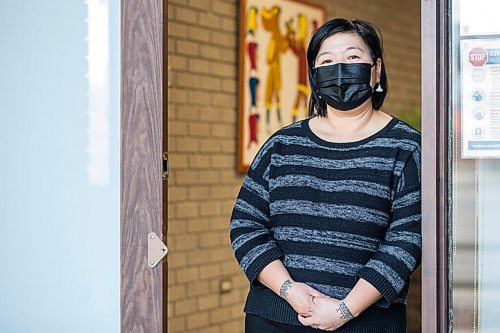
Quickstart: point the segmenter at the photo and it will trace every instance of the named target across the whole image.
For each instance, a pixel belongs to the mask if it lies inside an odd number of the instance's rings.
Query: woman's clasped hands
[[[343,319],[341,313],[337,310],[341,302],[340,300],[326,296],[322,297],[313,297],[312,301],[315,306],[313,314],[310,316],[306,317],[299,314],[298,317],[299,321],[305,326],[311,326],[311,327],[327,331],[334,331],[344,325],[347,321]]]
[[[346,320],[342,318],[341,313],[337,310],[341,301],[323,294],[304,283],[296,282],[285,283],[281,291],[281,296],[287,300],[288,302],[298,314],[298,319],[303,325],[327,331],[334,331],[345,324]]]

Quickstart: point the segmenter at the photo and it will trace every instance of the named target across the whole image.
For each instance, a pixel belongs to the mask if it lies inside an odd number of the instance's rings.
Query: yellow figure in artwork
[[[253,6],[249,8],[247,23],[247,31],[250,32],[255,33],[256,27],[257,29],[257,13],[258,11],[257,7]]]
[[[270,33],[270,38],[267,46],[266,59],[268,66],[268,71],[266,79],[265,92],[266,122],[266,126],[269,133],[270,130],[269,125],[270,111],[273,105],[273,99],[275,101],[278,120],[281,126],[282,124],[279,93],[282,85],[281,78],[280,58],[282,53],[286,51],[288,47],[287,37],[281,34],[279,26],[279,20],[281,9],[275,6],[270,9],[262,8],[261,16],[264,29]]]

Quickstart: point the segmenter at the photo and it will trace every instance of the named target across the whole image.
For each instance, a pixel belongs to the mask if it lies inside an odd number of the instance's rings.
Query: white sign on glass
[[[462,0],[460,3],[460,35],[463,36],[491,35],[500,34],[500,21],[498,18],[498,14],[500,11],[500,1],[496,0]]]
[[[500,39],[476,39],[462,40],[460,45],[461,53],[462,87],[462,158],[500,158]]]

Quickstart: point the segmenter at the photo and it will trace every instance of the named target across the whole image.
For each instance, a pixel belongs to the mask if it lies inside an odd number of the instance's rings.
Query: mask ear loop
[[[380,93],[384,91],[380,83],[381,82],[377,82],[377,86],[375,90],[376,92]],[[373,64],[372,63],[371,68],[375,66],[376,64],[374,61]]]

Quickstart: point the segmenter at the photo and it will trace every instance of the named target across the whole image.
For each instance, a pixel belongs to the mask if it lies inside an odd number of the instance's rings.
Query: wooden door
[[[154,268],[150,268],[147,261],[148,249],[148,233],[153,232],[166,240],[167,224],[167,180],[163,180],[163,163],[162,156],[167,148],[167,114],[165,70],[167,61],[166,38],[167,0],[121,0],[121,181],[121,332],[125,333],[135,332],[162,333],[167,331],[167,264],[165,260]]]
[[[448,279],[447,275],[448,259],[448,230],[447,226],[448,220],[447,212],[448,198],[448,163],[449,159],[447,148],[448,136],[447,129],[449,120],[447,115],[449,95],[448,74],[450,57],[448,44],[449,36],[449,1],[421,0],[422,54],[422,152],[422,242],[422,332],[448,332]]]

